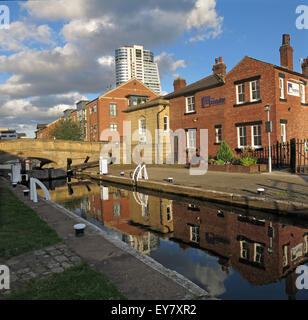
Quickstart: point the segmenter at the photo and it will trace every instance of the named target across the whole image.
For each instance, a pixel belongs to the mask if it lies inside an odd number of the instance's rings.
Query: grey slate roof
[[[224,80],[219,76],[215,74],[209,76],[178,90],[164,96],[161,98],[167,99],[171,99],[179,96],[183,96],[194,93],[195,92],[220,86],[224,84]]]

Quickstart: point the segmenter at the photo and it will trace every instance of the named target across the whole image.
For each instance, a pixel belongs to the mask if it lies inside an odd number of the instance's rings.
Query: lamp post
[[[272,131],[272,122],[270,120],[270,111],[271,107],[268,103],[267,105],[265,105],[264,109],[267,113],[266,131],[268,134],[268,148],[269,152],[268,163],[268,170],[270,174],[272,171],[272,166],[271,151],[271,147],[270,134]]]

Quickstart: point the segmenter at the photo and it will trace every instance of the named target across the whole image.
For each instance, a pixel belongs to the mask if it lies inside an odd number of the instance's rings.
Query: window
[[[286,143],[286,125],[285,123],[281,123],[281,139],[282,143]]]
[[[130,96],[128,100],[129,107],[130,106],[135,106],[139,104],[141,104],[147,102],[148,98],[147,96]]]
[[[305,235],[304,238],[304,254],[307,254],[308,252],[308,235]]]
[[[168,116],[164,116],[164,131],[168,131],[169,129],[169,121]]]
[[[283,248],[283,267],[287,266],[288,264],[288,245],[284,245]]]
[[[110,103],[109,105],[110,117],[116,117],[117,115],[117,107],[116,103]]]
[[[93,113],[96,113],[97,109],[96,103],[93,108]]]
[[[97,127],[95,123],[94,128],[94,133],[95,135],[97,131]]]
[[[200,239],[200,227],[196,226],[190,226],[190,241],[195,243],[199,243]]]
[[[173,221],[172,220],[172,206],[170,205],[168,205],[166,210],[167,212],[167,222]]]
[[[142,216],[145,217],[149,217],[149,207],[148,203],[145,205],[143,205],[141,206],[142,210]]]
[[[186,111],[187,113],[194,112],[195,110],[195,97],[193,96],[189,97],[186,97]]]
[[[139,134],[144,135],[146,134],[146,120],[145,118],[141,118],[140,120],[139,118]]]
[[[239,104],[244,103],[245,101],[245,87],[244,83],[240,84],[236,86],[237,104]]]
[[[284,99],[285,95],[284,97],[284,80],[283,78],[279,78],[279,83],[280,95],[280,99]]]
[[[244,147],[247,145],[247,142],[246,127],[244,126],[236,128],[238,129],[238,146],[239,148]]]
[[[243,240],[244,241],[240,241],[240,257],[243,259],[249,260],[249,247],[248,242],[247,242]]]
[[[260,264],[263,264],[264,262],[264,246],[260,244],[256,243],[255,244],[255,250],[254,261]]]
[[[113,206],[113,211],[114,217],[120,217],[121,215],[121,204],[119,203],[114,203]]]
[[[302,84],[300,86],[301,99],[301,103],[305,104],[306,101],[305,96],[305,86],[306,85]]]
[[[220,126],[219,128],[215,128],[216,142],[217,143],[221,143],[222,139],[222,129]]]
[[[256,101],[260,100],[260,93],[259,80],[255,80],[255,81],[250,82],[250,101]]]
[[[262,143],[261,142],[261,125],[256,125],[252,126],[252,146],[255,147],[261,147]]]
[[[116,132],[117,130],[118,132],[118,125],[114,123],[111,123],[110,126],[110,131]]]
[[[192,149],[195,150],[196,148],[196,129],[191,129],[187,131],[187,147],[188,149]]]

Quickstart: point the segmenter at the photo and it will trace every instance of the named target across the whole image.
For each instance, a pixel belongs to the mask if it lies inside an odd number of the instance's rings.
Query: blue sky
[[[124,0],[105,1],[99,0],[41,0],[33,1],[0,1],[10,8],[10,29],[0,29],[0,127],[11,127],[32,137],[37,123],[48,123],[59,117],[64,109],[74,106],[75,102],[82,98],[92,99],[106,90],[107,86],[115,82],[113,57],[115,48],[123,45],[140,44],[154,52],[160,70],[162,90],[167,93],[173,91],[173,80],[178,76],[185,78],[188,84],[196,81],[212,73],[212,67],[216,57],[222,56],[229,71],[246,55],[278,65],[280,64],[279,48],[281,44],[283,32],[291,35],[291,43],[294,49],[294,70],[301,72],[299,59],[308,56],[308,29],[296,29],[296,8],[301,5],[308,5],[308,0],[184,0],[132,0],[128,2]]]

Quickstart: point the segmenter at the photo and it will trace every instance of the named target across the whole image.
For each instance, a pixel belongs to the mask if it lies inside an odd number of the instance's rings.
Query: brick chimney
[[[224,62],[222,61],[222,57],[220,57],[215,59],[215,63],[212,70],[213,70],[213,73],[220,76],[225,77],[226,73],[226,66]]]
[[[173,84],[174,88],[174,91],[176,91],[182,88],[186,87],[186,80],[180,77],[178,77],[178,78],[174,80]]]
[[[302,74],[307,77],[308,77],[308,56],[307,59],[306,57],[301,65],[302,69]]]
[[[280,48],[280,54],[281,66],[288,69],[289,70],[293,71],[293,49],[291,45],[290,44],[290,35],[288,34],[283,34],[282,45]]]

